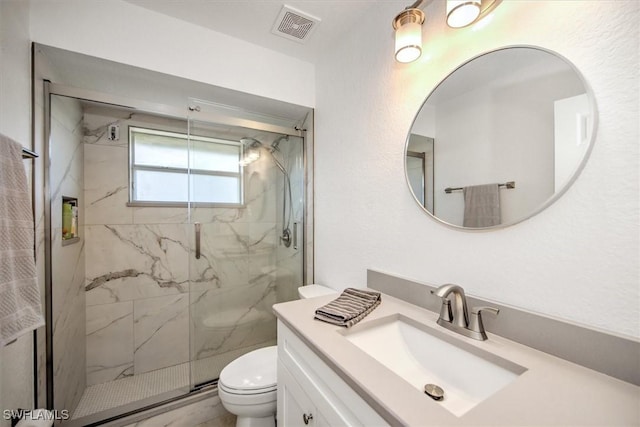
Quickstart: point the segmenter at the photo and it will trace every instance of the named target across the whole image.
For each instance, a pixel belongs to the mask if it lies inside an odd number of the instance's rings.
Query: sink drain
[[[433,399],[437,401],[443,400],[444,396],[444,390],[440,387],[438,385],[432,384],[426,384],[424,388],[425,393]]]

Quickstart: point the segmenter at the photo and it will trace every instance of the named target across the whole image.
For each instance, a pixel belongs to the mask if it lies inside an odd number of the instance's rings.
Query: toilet
[[[218,394],[225,409],[237,416],[236,427],[275,427],[275,423],[277,392],[277,346],[269,346],[249,352],[231,362],[221,371],[218,382]],[[309,298],[336,293],[335,291],[320,285],[308,285],[298,288],[298,293],[301,299]]]
[[[227,365],[221,372],[218,383],[218,394],[223,405],[227,410],[237,416],[236,427],[275,427],[276,400],[277,390],[277,346],[269,346],[244,354]]]

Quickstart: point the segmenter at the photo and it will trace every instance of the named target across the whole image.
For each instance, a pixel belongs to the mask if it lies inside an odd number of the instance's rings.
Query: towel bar
[[[498,184],[499,187],[504,187],[508,189],[512,189],[515,188],[515,181],[509,181],[509,182]],[[449,194],[453,191],[457,191],[462,190],[465,188],[463,187],[458,187],[452,188],[454,187],[448,187],[444,189],[445,193]]]
[[[23,147],[22,150],[22,158],[25,159],[32,159],[37,158],[40,156],[38,154],[30,150]]]

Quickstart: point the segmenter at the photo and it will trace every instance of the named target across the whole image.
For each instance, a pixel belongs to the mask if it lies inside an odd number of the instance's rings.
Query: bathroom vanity
[[[278,421],[279,425],[290,426],[308,425],[321,426],[362,425],[384,425],[388,424],[336,373],[289,328],[279,321],[278,326]]]
[[[459,335],[436,325],[437,314],[383,293],[382,304],[349,330],[313,319],[314,310],[336,297],[326,296],[274,305],[278,321],[278,424],[283,426],[392,425],[424,426],[433,425],[490,425],[494,426],[535,425],[638,425],[640,421],[640,387],[489,333],[487,341],[479,341]],[[443,382],[444,399],[436,400],[425,393],[418,370],[412,371],[412,364],[422,364],[426,370],[433,369],[435,382]],[[413,347],[408,351],[399,347]],[[438,360],[438,352],[445,357]]]

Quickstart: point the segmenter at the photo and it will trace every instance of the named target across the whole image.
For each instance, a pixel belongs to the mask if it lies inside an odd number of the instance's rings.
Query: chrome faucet
[[[435,289],[437,290],[431,292],[442,299],[443,307],[448,306],[447,311],[451,311],[451,306],[450,301],[448,298],[451,293],[454,297],[454,309],[450,317],[448,312],[444,319],[442,315],[443,310],[441,308],[441,315],[437,322],[439,325],[447,327],[442,323],[452,324],[463,328],[467,328],[469,324],[469,318],[466,297],[463,288],[454,284],[447,284]]]
[[[443,327],[471,338],[479,340],[486,340],[487,338],[482,320],[481,312],[485,311],[495,315],[499,313],[498,309],[491,307],[474,307],[471,312],[471,317],[469,317],[465,293],[462,287],[454,284],[447,284],[439,287],[434,291],[432,289],[431,293],[441,298],[442,302],[440,313],[437,323]],[[453,294],[454,302],[453,311],[451,305],[451,301],[448,297]]]

